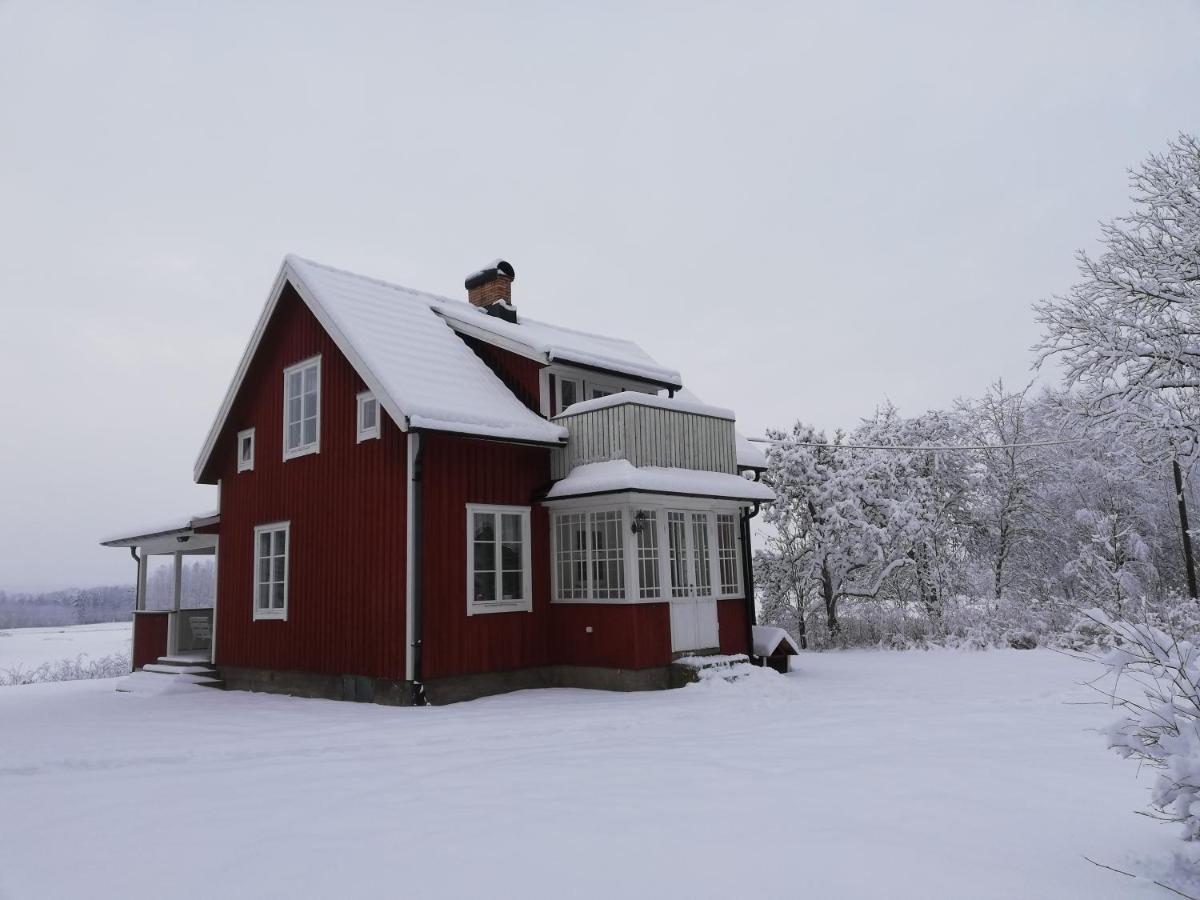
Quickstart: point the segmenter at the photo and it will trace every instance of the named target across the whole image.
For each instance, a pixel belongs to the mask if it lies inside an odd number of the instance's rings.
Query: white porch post
[[[173,555],[174,559],[173,596],[173,611],[178,612],[180,608],[181,602],[182,568],[182,553],[177,551]]]
[[[173,570],[172,611],[168,617],[167,655],[175,655],[177,651],[177,635],[181,597],[182,573],[182,553],[176,551],[173,555]]]
[[[148,565],[148,555],[142,547],[138,562],[138,568],[137,583],[135,591],[135,610],[145,610],[146,606],[147,575]]]

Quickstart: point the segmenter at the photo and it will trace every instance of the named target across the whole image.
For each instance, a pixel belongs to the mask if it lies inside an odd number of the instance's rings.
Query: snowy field
[[[34,628],[0,629],[0,672],[14,669],[31,670],[47,662],[52,664],[65,659],[75,659],[82,654],[87,658],[96,659],[115,654],[129,654],[132,623],[126,622]]]
[[[1106,707],[1070,703],[1093,698],[1076,683],[1095,674],[1091,665],[1040,650],[976,652],[847,652],[804,655],[800,671],[658,693],[617,694],[571,690],[525,692],[442,708],[404,709],[203,689],[156,696],[115,693],[113,680],[0,688],[0,896],[8,900],[54,897],[118,898],[542,897],[1093,898],[1165,897],[1165,891],[1092,867],[1082,855],[1125,868],[1168,857],[1178,844],[1174,829],[1134,814],[1147,802],[1146,776],[1111,754],[1090,729],[1113,716]]]

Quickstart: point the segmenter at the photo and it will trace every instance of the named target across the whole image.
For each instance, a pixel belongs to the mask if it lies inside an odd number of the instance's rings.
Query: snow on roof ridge
[[[289,252],[285,257],[285,264],[291,265],[295,261],[341,275],[347,276],[388,288],[428,298],[439,303],[465,303],[420,289],[413,288],[383,279],[366,275],[317,261]]]
[[[299,263],[401,292],[427,300],[433,310],[451,317],[464,317],[468,313],[481,317],[479,321],[485,329],[510,337],[540,348],[541,343],[526,331],[520,330],[525,326],[550,330],[560,334],[622,347],[644,357],[643,361],[596,358],[598,362],[587,359],[586,349],[547,346],[546,351],[550,361],[559,356],[565,361],[585,365],[595,365],[606,362],[635,377],[645,377],[653,381],[661,378],[682,385],[682,376],[677,370],[661,365],[632,339],[591,332],[543,321],[522,315],[518,323],[511,323],[488,315],[486,310],[459,299],[451,298],[329,265],[292,253],[285,255],[285,266]],[[468,323],[472,318],[463,318]]]

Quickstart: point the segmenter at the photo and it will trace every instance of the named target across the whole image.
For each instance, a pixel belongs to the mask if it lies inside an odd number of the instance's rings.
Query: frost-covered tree
[[[851,438],[856,445],[881,448],[869,451],[869,471],[875,483],[876,508],[882,511],[887,521],[883,536],[887,546],[883,557],[890,559],[907,558],[909,565],[895,567],[890,573],[891,598],[903,603],[915,601],[938,633],[941,629],[946,597],[962,587],[966,558],[965,550],[970,531],[966,502],[969,492],[970,472],[967,459],[958,451],[940,452],[926,449],[900,450],[895,448],[955,447],[960,441],[955,418],[935,410],[914,418],[903,418],[891,404],[886,404],[856,429]]]
[[[905,556],[889,555],[894,549],[889,538],[892,525],[887,497],[883,489],[886,470],[874,456],[842,447],[844,435],[839,433],[829,442],[823,433],[799,422],[789,434],[773,433],[775,443],[768,452],[770,467],[765,479],[776,492],[776,501],[768,507],[763,519],[770,530],[763,556],[773,577],[764,585],[768,603],[781,603],[785,588],[798,598],[813,594],[819,598],[829,635],[836,641],[840,636],[839,606],[847,598],[876,598],[889,573],[911,561]]]
[[[1029,397],[1029,386],[1020,391],[1007,391],[1002,381],[996,381],[979,399],[959,399],[954,406],[963,443],[991,449],[970,452],[966,463],[971,468],[970,517],[975,527],[971,552],[974,562],[987,573],[987,589],[995,602],[1018,585],[1028,589],[1036,572],[1028,557],[1043,534],[1046,511],[1043,502],[1045,485],[1051,480],[1055,457],[1050,448],[1030,445],[1054,436],[1046,427],[1038,403]]]
[[[1101,227],[1103,251],[1097,257],[1079,253],[1080,281],[1066,294],[1035,305],[1037,318],[1045,330],[1040,346],[1043,358],[1053,357],[1061,363],[1067,388],[1080,389],[1089,400],[1090,412],[1098,417],[1124,419],[1152,432],[1165,432],[1168,443],[1188,447],[1200,437],[1200,145],[1194,137],[1182,134],[1163,154],[1153,155],[1130,173],[1134,211]]]
[[[1125,430],[1128,441],[1140,443],[1143,452],[1171,466],[1175,480],[1182,541],[1190,594],[1197,597],[1192,541],[1187,522],[1181,456],[1194,458],[1200,445],[1200,143],[1191,135],[1180,135],[1163,154],[1154,154],[1130,174],[1133,211],[1101,227],[1103,251],[1097,256],[1079,254],[1080,281],[1066,294],[1041,302],[1034,307],[1045,334],[1039,346],[1042,361],[1053,357],[1062,364],[1066,386],[1075,391],[1089,420],[1115,423]]]
[[[1200,646],[1154,626],[1114,620],[1098,610],[1091,612],[1092,619],[1111,636],[1115,647],[1099,659],[1117,679],[1112,689],[1112,699],[1123,710],[1123,717],[1108,729],[1109,746],[1123,756],[1144,762],[1159,771],[1152,792],[1151,803],[1165,820],[1181,823],[1184,840],[1200,841]]]

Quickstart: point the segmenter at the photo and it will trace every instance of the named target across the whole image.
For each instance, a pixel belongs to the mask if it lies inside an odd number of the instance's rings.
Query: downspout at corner
[[[752,510],[743,510],[740,517],[742,549],[743,580],[746,608],[746,626],[747,656],[754,662],[754,649],[753,630],[756,623],[755,592],[751,546],[750,520],[758,515],[762,504],[756,501]]]
[[[408,430],[408,461],[406,576],[406,679],[409,684],[412,704],[416,706],[427,705],[422,676],[422,582],[421,560],[422,556],[422,469],[423,447],[422,435],[416,430]]]

